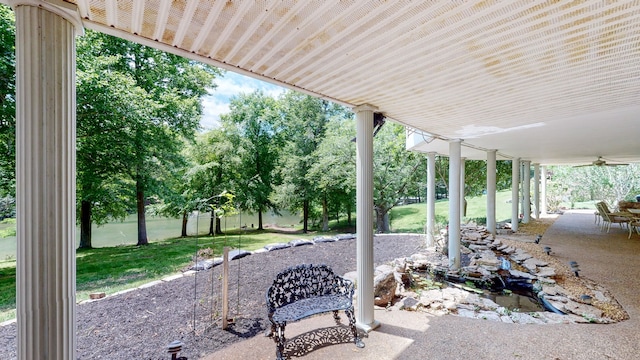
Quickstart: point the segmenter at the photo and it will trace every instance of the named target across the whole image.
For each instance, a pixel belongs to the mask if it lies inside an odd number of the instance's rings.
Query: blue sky
[[[203,104],[204,110],[201,125],[204,130],[209,130],[216,127],[219,121],[221,114],[229,113],[229,106],[230,98],[241,93],[251,93],[259,88],[267,95],[276,97],[285,91],[284,88],[235,73],[227,71],[223,77],[214,79],[217,87],[209,92],[211,94],[203,98]]]

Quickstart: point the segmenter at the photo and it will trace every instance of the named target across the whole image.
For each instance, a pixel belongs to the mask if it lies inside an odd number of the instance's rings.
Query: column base
[[[377,328],[382,324],[379,321],[375,320],[372,323],[368,324],[364,324],[360,322],[356,322],[356,328],[364,332],[364,333],[368,333]]]

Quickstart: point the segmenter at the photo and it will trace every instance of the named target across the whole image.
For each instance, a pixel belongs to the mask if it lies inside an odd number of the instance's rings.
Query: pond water
[[[545,311],[545,309],[537,299],[529,292],[515,290],[509,291],[490,291],[484,290],[482,296],[491,300],[497,304],[514,312],[524,312],[522,313],[530,312]]]
[[[97,247],[108,247],[120,245],[135,245],[137,241],[137,215],[129,215],[124,221],[111,222],[99,227],[94,225],[92,229],[92,246]],[[175,219],[162,217],[146,216],[147,234],[149,241],[156,241],[174,237],[179,237],[181,233],[181,219]],[[249,228],[258,226],[257,214],[244,213],[222,218],[221,229],[237,229],[245,225]],[[280,227],[292,227],[300,225],[301,217],[295,214],[283,212],[279,215],[270,212],[263,215],[263,225],[274,225]],[[209,226],[210,213],[194,214],[189,218],[187,229],[188,235],[196,235],[196,228],[199,234],[207,234]],[[7,259],[16,259],[16,237],[12,236],[0,239],[0,261]],[[76,228],[76,247],[80,238],[79,227]]]
[[[476,293],[480,296],[488,299],[503,307],[508,309],[513,312],[521,312],[523,313],[541,311],[545,311],[545,308],[539,299],[533,294],[531,284],[526,285],[521,282],[511,282],[508,278],[490,284],[484,281],[473,282],[468,280],[465,281],[451,277],[439,275],[434,275],[426,271],[418,271],[419,279],[416,283],[416,287],[433,288],[442,288],[451,286],[461,288]]]

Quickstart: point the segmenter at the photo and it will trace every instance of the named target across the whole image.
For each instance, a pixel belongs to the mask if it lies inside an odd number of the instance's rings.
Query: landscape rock
[[[289,248],[291,245],[287,243],[272,243],[274,244],[269,244],[264,246],[264,250],[265,249],[268,251],[280,250],[281,249]]]
[[[305,239],[294,239],[289,242],[289,245],[292,247],[308,245],[312,245],[315,243],[311,240]]]
[[[374,279],[374,304],[378,306],[385,307],[392,303],[395,297],[397,285],[396,279],[394,273],[394,269],[388,265],[381,265],[376,268]]]

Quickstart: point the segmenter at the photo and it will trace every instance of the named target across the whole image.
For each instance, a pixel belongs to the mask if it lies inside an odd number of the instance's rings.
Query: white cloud
[[[224,76],[215,80],[217,87],[210,90],[210,95],[203,97],[203,116],[201,120],[201,127],[205,130],[209,130],[218,126],[220,115],[229,112],[229,104],[231,97],[244,93],[249,94],[259,89],[269,96],[276,97],[283,93],[285,89],[276,85],[228,71]]]

